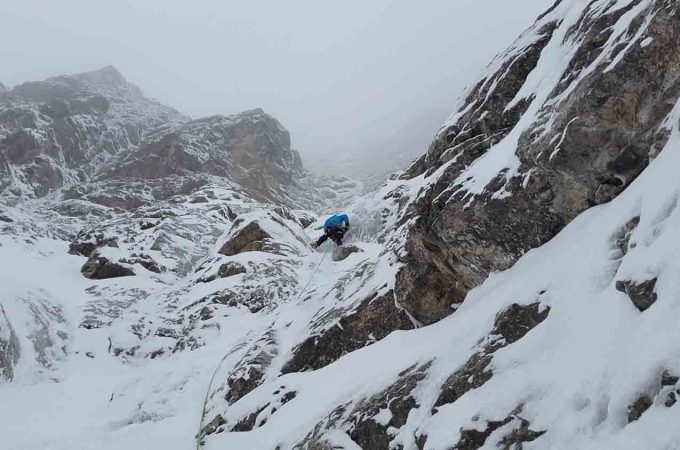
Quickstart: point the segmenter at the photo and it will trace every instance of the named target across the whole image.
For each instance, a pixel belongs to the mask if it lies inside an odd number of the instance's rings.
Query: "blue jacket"
[[[345,226],[349,227],[349,218],[345,213],[340,215],[334,215],[330,217],[325,221],[324,226],[324,231],[334,230],[343,228]]]

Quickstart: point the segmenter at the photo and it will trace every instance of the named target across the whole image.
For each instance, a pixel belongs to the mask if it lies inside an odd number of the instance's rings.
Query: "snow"
[[[412,411],[404,428],[394,430],[394,442],[413,449],[415,432],[427,434],[427,450],[446,449],[458,438],[460,427],[484,427],[484,420],[500,420],[523,402],[522,414],[535,430],[549,430],[535,442],[542,448],[626,449],[643,448],[673,448],[679,445],[678,410],[656,403],[638,422],[626,425],[627,408],[640,392],[653,391],[662,368],[680,371],[675,343],[680,341],[680,331],[674,319],[680,310],[679,243],[674,233],[680,225],[677,197],[680,191],[675,169],[680,163],[680,134],[675,124],[670,141],[649,168],[616,200],[583,213],[549,243],[526,254],[512,269],[494,275],[472,292],[453,315],[433,325],[409,331],[398,331],[317,371],[279,375],[293,347],[308,335],[315,319],[350,308],[372,291],[389,288],[395,269],[382,244],[355,241],[364,251],[336,264],[318,252],[302,251],[300,264],[295,266],[298,289],[311,280],[307,292],[257,315],[239,307],[226,310],[216,319],[220,330],[205,334],[205,346],[156,359],[115,357],[108,351],[109,337],[118,344],[135,344],[126,327],[140,316],[156,322],[162,295],[170,289],[189,289],[182,303],[187,305],[214,289],[214,283],[240,284],[240,278],[181,287],[187,279],[157,281],[152,275],[97,282],[101,286],[143,288],[151,293],[144,303],[124,312],[110,327],[91,330],[77,327],[91,298],[87,291],[93,282],[78,275],[84,258],[67,254],[67,242],[42,238],[29,243],[19,237],[0,237],[2,303],[20,338],[23,353],[14,383],[0,385],[0,402],[13,407],[0,410],[4,449],[155,448],[167,450],[193,448],[208,384],[214,373],[216,382],[210,391],[206,418],[219,411],[230,424],[277,398],[276,390],[297,392],[293,401],[263,410],[257,420],[261,426],[250,432],[212,434],[205,439],[205,448],[291,448],[339,405],[358,402],[390,386],[405,369],[430,363],[426,378],[414,392],[421,406]],[[488,383],[429,415],[442,382],[468,359],[489,333],[497,313],[514,302],[529,303],[536,301],[551,309],[547,319],[518,342],[495,353],[492,378]],[[265,331],[276,335],[274,358],[262,384],[232,406],[219,399],[224,392],[223,380]],[[31,348],[29,318],[25,300],[39,298],[61,308],[64,321],[50,321],[50,333],[65,330],[65,354],[51,359],[49,368],[40,364]],[[614,286],[616,279],[644,280],[657,276],[658,301],[642,314]],[[360,199],[358,205],[387,204],[383,196],[398,189],[415,199],[427,178],[389,182],[378,194]],[[639,214],[641,222],[632,235],[628,254],[618,255],[614,240],[626,222]],[[243,217],[262,222],[269,231],[293,244],[301,231],[288,235],[260,210]],[[346,448],[358,448],[342,429],[334,429],[325,438]],[[238,262],[282,260],[253,252],[235,256]],[[389,410],[382,410],[375,418],[380,424],[389,422]],[[337,284],[363,265],[371,269]],[[487,447],[514,425],[510,424],[490,438]],[[677,107],[666,123],[678,124]],[[317,326],[335,326],[333,320]]]
[[[654,39],[651,37],[647,37],[640,42],[640,47],[644,48],[648,46],[652,43]]]
[[[108,333],[105,329],[89,330],[77,328],[88,300],[85,290],[92,282],[79,275],[79,268],[85,258],[67,255],[67,242],[42,239],[31,244],[4,236],[0,240],[0,259],[3,263],[0,280],[3,287],[0,300],[20,339],[22,355],[13,384],[0,385],[1,404],[14,406],[0,408],[0,420],[3,424],[3,448],[10,450],[40,449],[92,449],[148,448],[181,449],[190,448],[194,443],[193,434],[198,426],[198,412],[213,359],[212,352],[205,349],[185,353],[186,358],[178,368],[173,360],[138,361],[130,365],[108,353]],[[30,337],[32,320],[28,306],[39,297],[62,308],[67,338],[65,342],[66,354],[62,360],[50,360],[50,367],[43,367],[37,360]],[[258,318],[235,310],[226,320],[216,346],[228,346],[256,326]],[[62,325],[56,321],[49,323],[50,333]]]
[[[598,70],[606,72],[612,70],[623,58],[633,45],[639,43],[644,47],[650,43],[649,39],[642,40],[655,14],[652,0],[645,0],[637,3],[617,19],[611,28],[611,33],[597,58],[580,72],[562,89],[556,89],[567,78],[569,65],[581,43],[580,33],[575,33],[584,14],[597,15],[611,14],[630,5],[631,0],[604,1],[571,0],[560,2],[552,11],[541,18],[530,28],[505,52],[497,57],[486,69],[482,79],[485,85],[492,84],[487,93],[487,99],[465,103],[469,90],[459,99],[458,111],[448,119],[440,133],[459,122],[464,116],[475,108],[480,109],[485,107],[486,101],[493,92],[497,83],[505,74],[501,72],[503,64],[511,64],[543,36],[538,31],[548,24],[556,21],[557,27],[541,53],[536,66],[531,72],[513,99],[506,107],[506,111],[515,107],[522,101],[528,100],[530,104],[517,123],[506,136],[473,162],[468,168],[460,173],[452,185],[457,188],[446,191],[453,196],[462,192],[468,200],[468,205],[472,204],[475,197],[485,192],[490,183],[500,176],[505,180],[504,186],[492,193],[492,198],[502,198],[508,195],[506,191],[508,181],[519,174],[520,162],[516,154],[520,138],[530,129],[543,129],[543,135],[553,131],[554,113],[587,76]],[[629,31],[634,20],[643,17],[642,24],[632,36]],[[557,155],[560,149],[559,143],[550,155],[550,159]],[[569,125],[561,131],[563,139]],[[448,150],[439,158],[445,161]]]
[[[360,399],[389,386],[403,369],[434,361],[419,396],[422,405],[392,442],[411,446],[415,430],[428,435],[426,449],[447,449],[457,439],[460,428],[473,426],[469,419],[476,416],[499,421],[523,402],[523,415],[535,430],[548,429],[538,442],[541,448],[674,448],[680,445],[680,432],[670,425],[680,412],[657,404],[637,422],[626,426],[627,408],[640,393],[654,388],[663,367],[678,371],[677,352],[672,343],[680,340],[680,332],[674,320],[679,308],[680,288],[678,254],[680,244],[674,232],[680,224],[680,213],[676,206],[679,187],[674,169],[680,162],[680,134],[677,130],[657,160],[617,200],[584,213],[548,244],[527,254],[511,270],[491,276],[483,285],[471,292],[456,314],[424,329],[395,332],[381,341],[347,355],[321,370],[284,375],[256,389],[228,412],[236,417],[268,401],[275,386],[281,385],[298,393],[295,400],[285,405],[260,428],[250,433],[224,433],[209,437],[206,448],[273,448],[282,442],[284,449],[299,441],[319,421],[337,405]],[[548,319],[517,343],[498,351],[493,363],[494,376],[484,387],[470,392],[453,404],[441,406],[433,417],[425,418],[443,380],[457,367],[463,364],[491,328],[496,313],[516,301],[529,303],[537,300],[551,308]],[[657,303],[642,314],[613,285],[619,279],[645,279],[658,275]],[[617,255],[613,238],[627,221],[639,214],[642,219],[631,240],[638,244],[625,255]]]
[[[336,328],[366,300],[388,295],[394,287],[407,229],[418,218],[404,216],[406,206],[419,200],[457,158],[453,156],[431,173],[405,180],[391,179],[375,191],[354,199],[347,209],[353,227],[346,241],[363,249],[340,262],[330,261],[331,243],[314,252],[307,244],[317,238],[325,216],[303,230],[297,218],[312,214],[278,209],[238,194],[233,184],[212,180],[208,188],[143,207],[132,213],[92,206],[92,217],[70,218],[56,213],[53,207],[67,203],[57,194],[23,202],[3,200],[3,214],[13,220],[0,234],[0,303],[20,342],[21,355],[12,381],[0,385],[1,418],[3,450],[150,449],[291,449],[317,427],[328,444],[349,450],[361,448],[349,437],[346,421],[330,422],[393,386],[410,368],[422,369],[424,375],[410,394],[417,403],[402,428],[390,428],[392,447],[415,450],[417,436],[426,435],[425,450],[448,450],[460,437],[461,428],[484,430],[488,421],[503,420],[519,408],[533,431],[547,431],[526,448],[616,450],[680,448],[680,408],[663,406],[669,388],[660,388],[659,377],[664,368],[680,374],[680,327],[676,326],[680,307],[680,222],[678,169],[680,161],[680,101],[663,123],[672,136],[650,165],[617,199],[582,213],[548,243],[525,254],[510,270],[491,274],[483,284],[472,290],[452,315],[430,326],[398,331],[351,352],[320,369],[282,374],[299,344]],[[571,0],[560,3],[542,22],[562,21],[514,102],[531,98],[531,104],[513,130],[465,170],[442,195],[464,192],[472,202],[499,173],[509,179],[520,171],[516,147],[523,132],[543,120],[554,145],[550,160],[559,153],[568,128],[556,133],[543,111],[547,102],[560,103],[579,80],[572,82],[557,98],[550,98],[578,44],[566,36],[588,4],[593,14],[628,7],[632,2]],[[491,380],[452,403],[434,407],[444,382],[488,343],[498,314],[513,304],[538,303],[549,316],[521,339],[493,353]],[[86,258],[67,254],[69,240],[82,228],[121,238],[117,248],[103,247],[100,253],[116,260],[141,251],[168,269],[159,275],[135,265],[136,277],[89,281],[79,273]],[[634,42],[649,46],[643,27],[633,36],[627,32],[633,20],[648,11],[649,2],[642,0],[619,18],[600,58],[580,74],[581,78],[606,63],[609,68]],[[277,254],[257,250],[224,257],[218,253],[225,243],[254,222],[284,249]],[[616,287],[616,281],[642,282],[656,278],[656,303],[642,313]],[[488,68],[493,73],[540,38],[531,30]],[[643,393],[653,398],[653,405],[638,421],[628,424],[628,407]],[[226,398],[234,375],[258,384],[231,405]],[[247,272],[206,282],[226,261],[242,265]],[[220,432],[196,439],[201,429],[219,414],[226,423]],[[632,218],[640,217],[624,255],[617,243]],[[483,448],[493,448],[517,423],[511,422],[493,432]],[[228,432],[231,426],[257,412],[252,432]],[[394,414],[382,406],[372,420],[387,427]],[[140,231],[138,221],[164,211],[154,228]],[[215,207],[231,207],[238,220],[227,219]],[[474,105],[461,106],[462,110],[451,118],[450,126]],[[190,203],[191,194],[211,197],[203,203]],[[9,336],[3,324],[0,340]]]

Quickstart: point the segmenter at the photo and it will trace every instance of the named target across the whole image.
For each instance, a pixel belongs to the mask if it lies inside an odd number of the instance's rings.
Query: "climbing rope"
[[[230,353],[231,352],[227,352],[221,359],[218,364],[213,373],[209,382],[208,388],[203,403],[201,417],[199,423],[199,427],[198,432],[196,436],[196,450],[200,450],[202,444],[203,432],[204,423],[205,419],[207,404],[210,394],[214,380],[218,371],[222,364]]]
[[[196,450],[200,450],[202,445],[204,421],[207,410],[207,404],[215,377],[219,369],[231,352],[227,352],[221,359],[217,365],[210,379],[207,391],[204,399],[198,432],[196,436]],[[296,302],[300,299],[302,295],[307,289],[311,283],[328,253],[327,252],[323,254],[321,259],[312,273],[308,282],[300,292],[295,300]]]
[[[324,253],[320,261],[311,275],[309,280],[302,290],[300,292],[295,301],[297,301],[301,298],[302,294],[306,291],[313,279],[328,253]]]

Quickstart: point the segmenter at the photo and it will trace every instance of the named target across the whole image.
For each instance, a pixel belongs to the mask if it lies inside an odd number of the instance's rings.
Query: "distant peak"
[[[108,65],[101,68],[94,71],[94,72],[111,76],[116,76],[122,78],[123,78],[122,74],[112,65]]]
[[[260,107],[255,107],[257,108],[252,108],[254,109],[244,111],[242,114],[248,115],[265,114],[266,114],[262,108]]]
[[[111,65],[107,65],[99,69],[89,72],[82,73],[75,76],[85,78],[105,83],[113,83],[118,84],[127,82],[125,78],[115,67]]]

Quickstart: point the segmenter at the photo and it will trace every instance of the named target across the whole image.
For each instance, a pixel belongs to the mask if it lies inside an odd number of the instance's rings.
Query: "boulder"
[[[199,279],[199,281],[205,283],[213,281],[219,278],[225,278],[248,272],[242,264],[234,261],[229,261],[220,265],[216,273],[209,274]]]
[[[265,246],[265,241],[272,238],[271,236],[263,230],[257,222],[251,222],[240,230],[226,242],[222,246],[218,253],[228,256],[232,256],[243,252],[254,251],[263,251]]]
[[[354,253],[363,252],[363,250],[353,245],[345,245],[343,246],[339,246],[334,248],[332,253],[332,257],[333,261],[341,261],[345,259],[350,255]]]
[[[227,256],[231,256],[245,252],[256,251],[271,253],[282,256],[299,255],[304,251],[308,251],[308,245],[300,224],[293,219],[288,219],[273,210],[268,211],[257,211],[240,215],[234,222],[231,228],[220,240],[218,253]]]
[[[644,311],[654,304],[657,299],[657,295],[655,292],[656,278],[641,283],[637,283],[627,280],[620,280],[616,282],[615,287],[618,291],[625,293],[633,303],[641,312]]]
[[[139,226],[141,230],[147,230],[156,227],[160,222],[160,220],[143,219],[139,221]]]
[[[105,257],[95,253],[88,260],[81,268],[81,272],[86,278],[95,279],[104,279],[131,276],[135,275],[134,271],[127,265],[112,261]]]
[[[672,372],[667,369],[662,372],[661,381],[661,385],[664,386],[675,386],[680,380],[680,376],[676,375]]]

